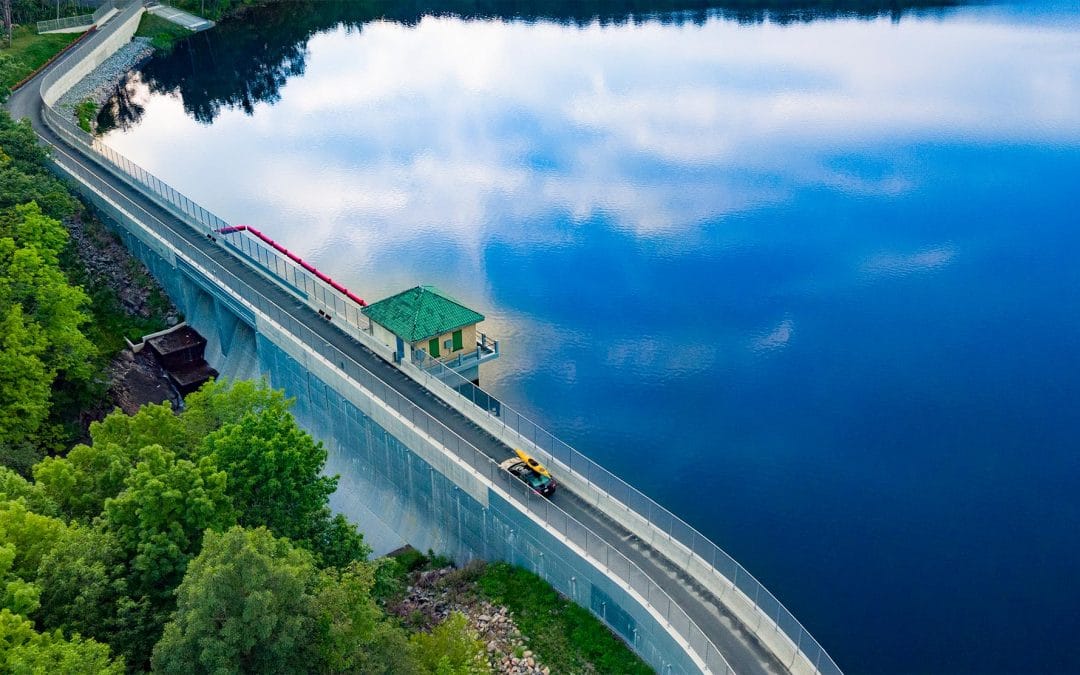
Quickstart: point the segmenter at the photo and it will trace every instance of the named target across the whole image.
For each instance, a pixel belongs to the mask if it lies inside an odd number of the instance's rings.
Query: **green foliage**
[[[37,609],[40,604],[40,588],[35,584],[28,582],[14,574],[13,568],[17,552],[14,543],[0,544],[0,608],[8,609],[16,614],[27,615]]]
[[[153,445],[166,446],[178,451],[180,457],[189,457],[192,443],[181,420],[173,413],[168,403],[157,405],[145,405],[132,417],[116,411],[90,426],[91,446],[77,445],[64,458],[54,457],[46,458],[33,468],[35,479],[45,492],[63,511],[68,517],[89,522],[101,512],[106,499],[118,496],[125,486],[125,482],[135,465],[142,448]]]
[[[0,41],[0,79],[0,103],[4,100],[6,92],[13,86],[47,61],[78,37],[78,34],[59,34],[37,35],[32,25],[16,27],[13,32],[12,46],[8,48],[6,39]]]
[[[244,525],[264,525],[277,535],[299,540],[306,539],[310,532],[312,518],[319,518],[329,496],[336,488],[336,479],[320,475],[327,456],[325,449],[298,426],[287,411],[277,409],[247,415],[237,423],[226,425],[206,438],[201,448],[202,455],[210,457],[230,475],[230,492]]]
[[[13,237],[0,240],[0,263],[0,280],[8,286],[0,292],[0,303],[7,305],[19,304],[43,330],[49,349],[43,360],[51,372],[63,372],[68,380],[87,380],[93,375],[90,364],[96,350],[80,330],[90,319],[85,310],[90,300],[81,289],[69,285],[59,266],[59,252],[67,243],[67,232],[59,221],[45,215],[35,203],[15,207],[16,217],[11,225]]]
[[[478,636],[468,625],[467,618],[459,612],[453,612],[447,619],[437,626],[429,633],[417,633],[411,636],[410,641],[415,648],[420,662],[427,672],[437,675],[480,675],[492,672],[485,658],[485,646]]]
[[[51,395],[50,378],[43,360],[47,347],[47,342],[40,328],[26,318],[20,305],[14,305],[7,308],[0,320],[0,445],[24,445],[31,441],[34,435],[48,416]],[[0,240],[0,252],[5,242]]]
[[[104,523],[107,529],[115,534],[121,546],[131,557],[130,587],[135,594],[161,598],[177,586],[191,558],[198,553],[206,529],[223,530],[235,522],[235,514],[226,491],[226,473],[218,469],[210,458],[203,458],[196,463],[183,459],[158,445],[151,445],[140,450],[138,463],[125,481],[125,490],[116,497],[105,501]]]
[[[91,520],[101,512],[106,499],[118,495],[123,488],[124,482],[134,465],[135,453],[114,443],[96,443],[92,446],[79,445],[72,449],[66,458],[47,457],[35,466],[33,470],[37,484],[43,487],[48,496],[58,504],[67,517],[87,521]]]
[[[40,485],[28,481],[13,470],[0,466],[0,501],[20,501],[30,510],[38,514],[53,517],[59,515],[60,511],[57,505],[46,493]]]
[[[0,502],[0,546],[12,546],[14,554],[7,572],[22,580],[30,582],[34,581],[42,559],[69,535],[69,528],[65,523],[55,518],[40,515],[29,511],[22,500]]]
[[[148,12],[143,14],[138,28],[135,34],[137,36],[150,38],[154,47],[167,54],[172,51],[177,41],[193,34],[191,31],[154,14]]]
[[[326,672],[407,673],[419,672],[404,634],[386,620],[369,595],[374,581],[374,566],[360,562],[344,570],[319,571],[311,554],[261,528],[251,530],[235,527],[224,533],[208,532],[200,555],[192,561],[178,592],[177,610],[154,651],[153,668],[161,672]]]
[[[0,611],[0,671],[4,672],[33,674],[64,673],[92,673],[96,675],[121,675],[125,672],[123,660],[111,660],[108,646],[92,640],[84,640],[77,634],[66,640],[60,631],[39,634],[33,628],[33,623],[5,608]]]
[[[489,564],[479,582],[480,591],[493,602],[507,606],[512,612],[519,627],[530,639],[530,646],[553,672],[591,672],[641,674],[652,673],[651,669],[597,619],[585,609],[570,602],[539,577],[526,570],[502,563]]]
[[[42,458],[42,450],[33,439],[20,442],[0,442],[0,465],[10,469],[21,476],[30,476],[33,465]]]
[[[165,673],[215,672],[302,672],[311,667],[310,637],[314,627],[308,609],[312,602],[314,566],[310,555],[273,536],[265,529],[247,531],[237,527],[221,534],[208,532],[203,550],[192,562],[178,591],[177,611],[154,650],[153,670]]]
[[[265,411],[277,414],[287,412],[293,401],[286,398],[282,391],[272,389],[263,381],[242,381],[230,382],[224,378],[206,384],[185,398],[184,425],[192,436],[200,439],[228,424],[237,423],[250,414],[259,414]]]
[[[0,213],[17,205],[34,202],[40,206],[42,213],[52,218],[59,219],[70,215],[76,211],[78,204],[70,195],[62,182],[49,172],[46,166],[46,151],[38,142],[28,119],[14,121],[6,111],[0,111],[0,148],[4,152],[0,156]]]
[[[21,78],[23,73],[27,70],[24,64],[12,55],[0,50],[0,102],[5,101],[10,94],[11,86],[18,82]]]
[[[149,445],[161,445],[169,448],[185,459],[193,459],[192,450],[197,440],[188,432],[185,422],[177,417],[168,403],[143,405],[135,415],[127,415],[118,410],[113,412],[104,419],[91,425],[90,434],[93,444],[116,444],[128,452],[134,453]]]
[[[75,106],[75,111],[79,127],[84,131],[92,134],[94,130],[93,123],[98,111],[96,103],[90,99],[86,99]]]
[[[127,628],[121,619],[120,607],[131,602],[127,597],[127,557],[114,535],[96,527],[79,526],[71,528],[67,536],[42,557],[37,574],[37,584],[41,587],[40,608],[34,615],[40,625],[61,629],[67,634],[78,633],[102,641],[119,645],[125,641],[116,639]]]
[[[354,563],[344,570],[331,568],[322,572],[312,609],[316,622],[316,639],[318,646],[318,657],[325,672],[359,672],[371,674],[406,675],[422,671],[404,631],[388,621],[373,599],[373,590],[382,565],[369,563]]]
[[[89,300],[80,288],[71,286],[59,266],[60,253],[67,243],[67,232],[58,221],[48,216],[34,203],[14,207],[0,213],[0,445],[18,448],[38,442],[55,396],[67,386],[88,382],[93,376],[92,360],[96,354],[95,346],[80,331],[89,319],[85,310]],[[4,168],[41,159],[32,149],[25,149],[26,159],[19,159],[19,152],[5,154],[4,166],[0,168],[0,177],[9,173]]]
[[[272,392],[264,384],[254,388],[250,383],[239,383],[233,386],[212,384],[196,395],[184,417],[185,422],[201,430],[217,427],[201,444],[199,454],[210,458],[229,475],[231,497],[239,515],[239,524],[252,527],[267,526],[275,535],[287,537],[315,553],[321,563],[341,567],[366,558],[369,551],[357,529],[341,515],[333,516],[327,506],[328,497],[336,490],[337,478],[320,474],[327,458],[326,450],[298,426],[288,410],[289,402],[279,393]]]

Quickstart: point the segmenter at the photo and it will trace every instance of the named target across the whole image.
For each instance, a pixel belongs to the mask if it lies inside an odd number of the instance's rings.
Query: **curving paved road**
[[[40,138],[50,148],[52,161],[62,172],[74,178],[79,191],[92,190],[110,199],[170,240],[201,253],[232,274],[219,276],[244,298],[262,295],[285,313],[300,321],[363,367],[490,458],[500,461],[514,455],[512,449],[445,404],[436,395],[323,319],[307,305],[248,266],[239,264],[234,256],[125,183],[118,180],[98,163],[105,161],[68,144],[43,123],[41,112],[43,103],[39,94],[39,80],[45,72],[64,65],[62,58],[14,93],[6,105],[15,118],[27,117]],[[778,675],[789,671],[713,596],[664,556],[568,490],[560,489],[554,496],[553,503],[635,563],[683,609],[716,646],[737,673],[751,675]],[[484,473],[487,467],[476,467]]]

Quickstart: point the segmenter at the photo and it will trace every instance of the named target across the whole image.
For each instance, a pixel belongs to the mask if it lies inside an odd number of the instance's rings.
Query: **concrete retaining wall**
[[[105,40],[98,44],[75,62],[63,64],[67,71],[46,91],[41,92],[45,103],[51,106],[59,99],[61,95],[100,65],[121,47],[132,40],[145,9],[140,6],[136,9],[112,20],[120,21],[122,25]]]

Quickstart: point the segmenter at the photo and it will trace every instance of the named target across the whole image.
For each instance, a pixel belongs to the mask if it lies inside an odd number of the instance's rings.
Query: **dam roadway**
[[[444,402],[440,397],[325,319],[303,301],[250,266],[243,264],[221,244],[193,230],[187,223],[105,168],[106,160],[65,141],[44,122],[39,82],[51,69],[64,68],[64,56],[14,92],[6,105],[15,118],[28,118],[39,137],[50,148],[51,159],[60,172],[75,180],[80,191],[88,190],[113,203],[172,242],[182,242],[181,252],[198,252],[200,259],[209,259],[228,272],[218,277],[241,297],[261,296],[284,314],[307,327],[390,388],[401,395],[496,463],[514,455],[513,449]],[[634,563],[684,611],[716,647],[735,673],[754,675],[782,674],[790,671],[712,592],[700,585],[677,564],[572,491],[561,487],[553,496],[552,503]],[[482,473],[486,467],[475,466],[475,454],[460,457]],[[86,40],[92,42],[101,36],[91,33]]]

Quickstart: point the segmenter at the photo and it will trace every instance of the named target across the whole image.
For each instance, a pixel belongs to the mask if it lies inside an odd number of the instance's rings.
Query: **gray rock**
[[[61,96],[56,105],[57,110],[71,110],[74,116],[74,106],[89,98],[99,107],[111,97],[116,88],[130,71],[151,56],[155,50],[148,38],[137,37],[121,48]]]

